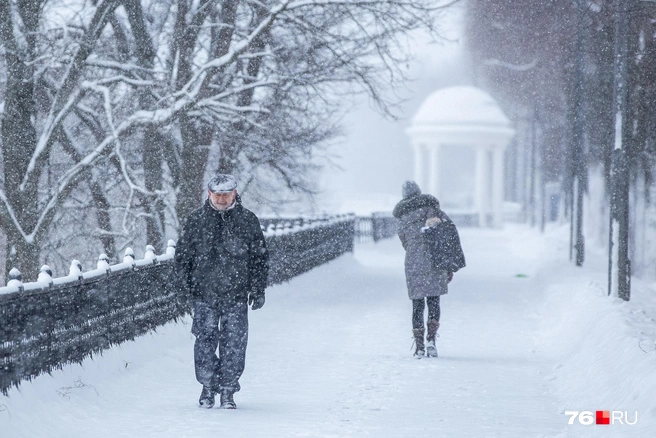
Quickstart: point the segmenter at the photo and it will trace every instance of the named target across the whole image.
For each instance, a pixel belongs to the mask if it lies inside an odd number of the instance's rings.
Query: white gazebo
[[[456,216],[462,215],[471,218],[481,226],[501,227],[502,217],[504,177],[504,151],[514,133],[509,120],[492,97],[484,91],[470,86],[458,86],[437,90],[427,97],[413,118],[411,125],[406,131],[411,140],[415,158],[415,180],[423,191],[435,195],[446,212]]]

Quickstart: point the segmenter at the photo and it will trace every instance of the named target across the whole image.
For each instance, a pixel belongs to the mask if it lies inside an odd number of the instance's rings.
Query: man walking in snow
[[[237,181],[232,175],[218,174],[208,182],[208,198],[202,207],[191,213],[186,222],[177,246],[175,258],[177,279],[181,284],[180,291],[181,299],[193,305],[193,319],[192,332],[195,336],[194,355],[196,378],[203,386],[199,401],[201,407],[210,408],[214,406],[216,393],[220,394],[220,404],[223,409],[235,409],[233,394],[240,390],[239,380],[244,370],[248,331],[248,304],[254,311],[264,306],[268,272],[268,253],[258,218],[253,213],[242,206],[237,190]]]
[[[405,273],[409,297],[413,302],[412,325],[416,348],[414,355],[417,359],[425,356],[437,358],[436,340],[440,317],[440,296],[448,292],[448,283],[452,280],[454,272],[465,266],[465,262],[456,228],[450,218],[441,210],[438,200],[430,194],[422,194],[418,185],[413,181],[406,181],[402,187],[403,199],[394,207],[393,216],[399,219],[398,234],[406,253],[405,262]],[[428,308],[427,332],[424,323],[424,311],[426,304]],[[426,345],[423,341],[426,332]]]

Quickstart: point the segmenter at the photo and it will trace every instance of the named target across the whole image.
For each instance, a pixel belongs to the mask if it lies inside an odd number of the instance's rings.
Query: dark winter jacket
[[[422,230],[426,225],[426,220],[435,217],[450,219],[441,211],[438,200],[433,196],[426,194],[414,194],[400,201],[394,209],[393,215],[399,219],[398,228],[398,235],[406,252],[405,263],[406,282],[410,299],[421,299],[425,297],[442,295],[448,293],[448,270],[434,265],[431,248],[431,243]]]
[[[268,270],[268,254],[265,241],[258,218],[250,211],[241,205],[241,199],[237,197],[236,204],[232,209],[225,211],[218,211],[211,206],[209,200],[200,208],[191,213],[188,218],[176,247],[176,282],[180,296],[188,301],[201,301],[215,307],[236,302],[247,302],[249,294],[259,295],[263,294],[267,284]]]

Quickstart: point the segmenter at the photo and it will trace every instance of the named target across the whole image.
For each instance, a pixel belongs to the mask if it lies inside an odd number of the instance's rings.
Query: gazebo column
[[[479,227],[483,227],[487,226],[487,218],[490,193],[488,169],[489,169],[489,156],[487,148],[482,146],[477,146],[476,161],[476,187],[475,191],[476,195],[476,204],[478,212]]]
[[[430,146],[430,162],[429,185],[429,192],[431,194],[439,199],[440,195],[439,179],[440,175],[439,168],[439,157],[440,147],[439,143],[437,143]]]
[[[415,181],[423,191],[426,190],[425,180],[426,178],[425,173],[426,162],[424,159],[424,145],[415,142],[413,143],[414,149],[414,175]]]
[[[496,228],[501,228],[503,220],[503,184],[504,176],[503,167],[504,149],[500,147],[496,147],[493,151],[493,158],[492,166],[493,170],[492,187],[492,198],[493,220],[493,226]]]

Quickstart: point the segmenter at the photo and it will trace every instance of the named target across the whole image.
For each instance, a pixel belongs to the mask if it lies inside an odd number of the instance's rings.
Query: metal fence
[[[356,218],[355,225],[355,241],[358,243],[368,243],[374,241],[373,226],[373,217],[364,217],[360,216]]]
[[[11,386],[71,363],[79,362],[116,344],[133,339],[183,315],[186,310],[178,306],[171,279],[173,274],[172,251],[165,255],[124,263],[84,273],[73,273],[66,277],[23,284],[18,280],[10,281],[8,286],[0,289],[0,391],[6,395]],[[267,225],[265,235],[270,253],[269,284],[281,283],[352,250],[354,239],[354,215],[325,217],[302,223],[290,222],[290,226]]]
[[[373,213],[372,217],[373,233],[373,238],[375,243],[381,240],[391,238],[396,236],[397,232],[397,228],[398,220],[392,216],[388,213]]]
[[[355,243],[363,243],[376,242],[396,236],[397,230],[397,219],[387,212],[376,212],[369,216],[357,216],[347,215],[354,220],[354,239]],[[301,228],[309,224],[318,223],[328,220],[329,216],[307,216],[305,217],[268,217],[260,218],[260,222],[263,228],[272,231],[286,229],[296,229]]]
[[[397,230],[397,219],[392,216],[388,213],[373,213],[372,216],[357,216],[355,223],[355,238],[357,243],[361,243],[378,242],[378,241],[396,236]]]
[[[273,228],[271,223],[266,231],[267,237],[267,245],[271,258],[269,278],[269,283],[274,284],[284,282],[313,268],[334,259],[347,252],[353,251],[355,217],[350,215],[331,218],[324,218],[313,222],[307,221],[302,225],[298,222],[286,222],[284,227],[277,226]]]

